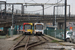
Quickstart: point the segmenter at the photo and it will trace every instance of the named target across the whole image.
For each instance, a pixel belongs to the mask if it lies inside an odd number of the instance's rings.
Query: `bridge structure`
[[[53,23],[55,19],[55,16],[54,15],[46,15],[44,14],[44,6],[45,4],[42,4],[40,3],[40,4],[32,4],[32,3],[29,4],[29,3],[25,3],[23,4],[23,3],[7,3],[3,1],[0,1],[0,3],[1,5],[0,5],[0,27],[4,27],[5,28],[4,30],[7,30],[7,28],[9,28],[10,26],[12,26],[12,19],[13,19],[13,25],[23,25],[24,22],[31,22],[32,23],[38,22],[39,21],[44,23]],[[29,14],[24,12],[25,9],[24,8],[26,6],[27,7],[27,6],[42,6],[43,9],[42,9],[42,15],[39,14]],[[59,29],[61,28],[61,24],[63,27],[62,27],[64,29],[64,25],[65,25],[65,18],[64,15],[56,15],[56,21]],[[75,21],[75,16],[67,16],[66,20],[67,22],[74,22]],[[16,10],[14,8],[15,5],[21,5],[21,10]],[[46,5],[64,5],[64,4],[61,4],[60,3],[58,4],[56,3],[56,4],[49,4],[47,3]],[[3,4],[4,5],[4,9],[1,8]],[[12,6],[11,8],[8,8],[8,4],[9,6]],[[16,11],[14,12],[14,10]],[[11,9],[13,9],[11,10]],[[18,13],[18,12],[20,12]],[[12,16],[14,16],[12,17]],[[24,4],[25,4],[25,5]],[[10,10],[10,11],[9,10]]]
[[[38,22],[39,21],[44,23],[53,23],[54,20],[55,20],[55,18],[54,15],[44,15],[44,18],[42,18],[43,17],[43,15],[36,15],[36,14],[23,14],[22,16],[21,14],[14,14],[14,24],[16,24],[16,25],[22,25],[24,22],[31,22],[32,23]],[[0,13],[1,16],[0,16],[0,27],[7,27],[12,25],[12,13],[6,13],[6,16],[4,15],[5,13],[3,12]],[[56,21],[57,23],[64,23],[64,15],[56,15]],[[69,17],[68,15],[66,20],[67,22],[75,22],[75,16],[71,16]],[[2,15],[1,14],[2,14]],[[5,18],[6,17],[6,18]]]

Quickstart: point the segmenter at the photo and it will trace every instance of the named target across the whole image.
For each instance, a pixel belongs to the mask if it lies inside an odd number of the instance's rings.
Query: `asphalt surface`
[[[17,42],[13,41],[9,41],[4,39],[0,39],[0,50],[8,50]]]

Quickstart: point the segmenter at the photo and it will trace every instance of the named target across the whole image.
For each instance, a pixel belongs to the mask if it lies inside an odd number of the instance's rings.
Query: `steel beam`
[[[21,11],[21,14],[24,14],[24,8],[23,3],[21,9],[22,7]]]
[[[5,4],[5,10],[4,8],[5,16],[5,21],[7,17],[6,16],[6,1]]]
[[[54,5],[53,14],[53,20],[54,18],[53,22],[53,26],[55,26],[55,7]]]
[[[43,19],[44,17],[44,5],[42,5],[43,9]]]
[[[30,5],[28,4],[33,5],[64,5],[64,3],[57,3],[59,4],[55,3],[15,3],[18,4],[25,4]]]

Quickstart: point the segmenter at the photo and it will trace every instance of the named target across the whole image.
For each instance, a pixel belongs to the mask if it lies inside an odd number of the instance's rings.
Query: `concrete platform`
[[[64,40],[58,39],[56,38],[48,35],[44,35],[54,40],[57,40],[59,44],[66,46],[75,46],[75,44],[74,43],[66,42],[62,41]]]
[[[14,40],[22,35],[23,34],[18,34],[20,35],[12,35],[14,36],[6,39],[7,40]]]
[[[59,42],[66,46],[75,46],[75,44],[74,43],[66,42]]]
[[[63,40],[55,38],[51,36],[47,35],[44,35],[54,40],[58,40],[56,41],[62,42]]]

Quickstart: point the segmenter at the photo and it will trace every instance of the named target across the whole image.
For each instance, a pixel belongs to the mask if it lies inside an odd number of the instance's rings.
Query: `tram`
[[[23,33],[26,34],[32,34],[33,32],[33,28],[32,30],[33,23],[23,23]]]
[[[34,23],[34,34],[39,34],[40,35],[44,34],[44,30],[43,26],[44,28],[44,23]]]

